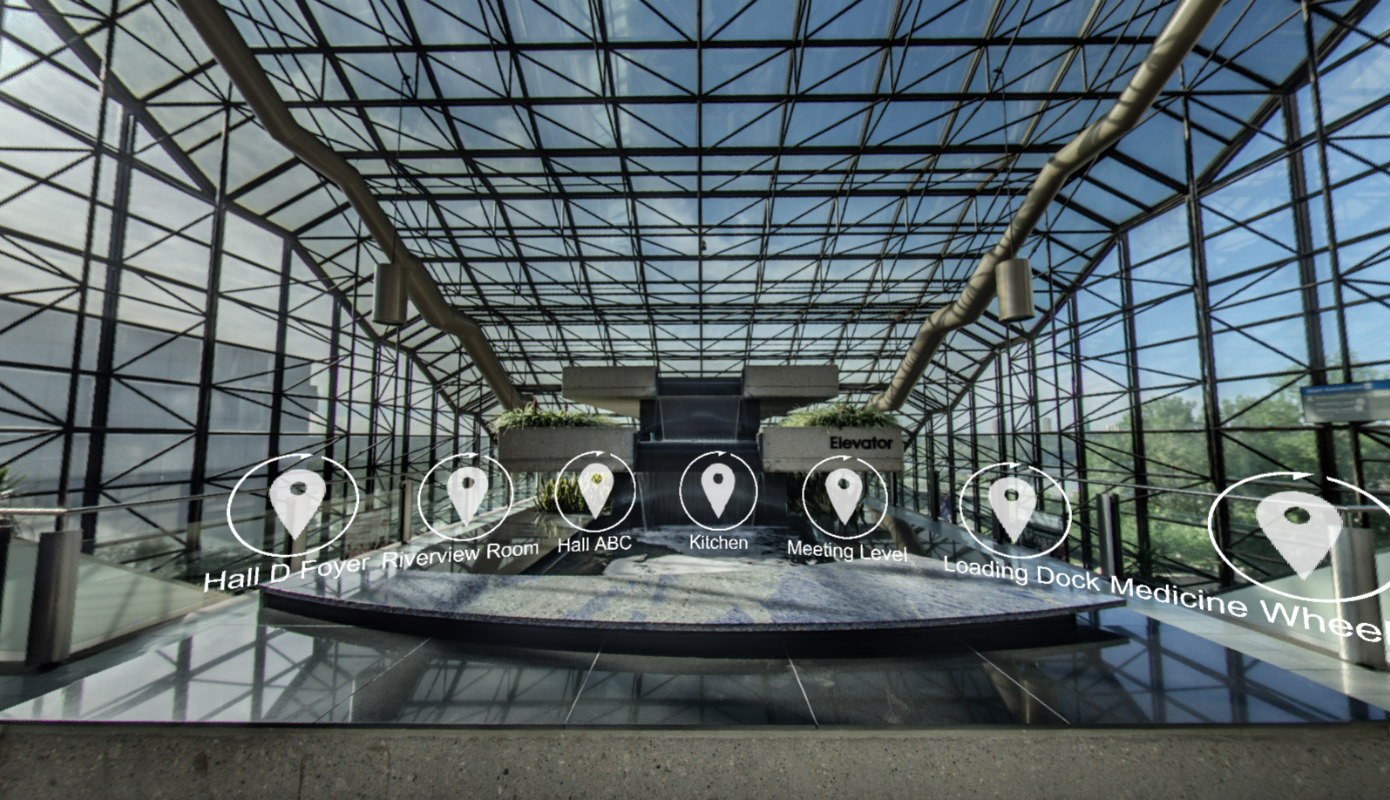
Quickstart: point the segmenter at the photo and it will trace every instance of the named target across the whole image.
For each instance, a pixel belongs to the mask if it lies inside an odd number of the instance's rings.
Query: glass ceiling
[[[233,0],[223,3],[296,118],[359,169],[447,296],[481,322],[522,391],[552,393],[566,364],[658,364],[665,375],[733,375],[746,363],[834,363],[853,403],[885,385],[922,318],[955,295],[982,253],[993,245],[1047,157],[1111,106],[1175,5],[1151,0],[898,0],[593,0],[332,0]],[[950,337],[910,403],[915,415],[949,405],[986,361],[1057,308],[1119,232],[1211,178],[1261,127],[1306,68],[1286,54],[1306,52],[1298,2],[1235,0],[1226,4],[1144,124],[1067,186],[1026,248],[1036,270],[1037,319],[1009,327],[987,317]],[[117,32],[116,47],[146,47],[138,73],[117,76],[177,145],[174,156],[195,183],[227,169],[228,199],[293,231],[315,256],[369,265],[381,259],[342,196],[266,137],[172,3],[136,3]],[[398,334],[465,407],[483,410],[492,400],[451,339],[416,320]],[[240,106],[226,166],[208,162],[199,148],[219,135],[226,101]],[[1349,1],[1315,6],[1312,29],[1320,39]],[[345,291],[369,307],[368,266]],[[70,21],[80,29],[81,4],[61,3]]]

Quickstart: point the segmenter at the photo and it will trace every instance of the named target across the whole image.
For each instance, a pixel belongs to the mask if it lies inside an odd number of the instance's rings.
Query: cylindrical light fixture
[[[1032,273],[1029,261],[1025,258],[1015,258],[1000,262],[995,268],[995,278],[999,308],[999,319],[1004,322],[1013,322],[1028,319],[1035,315],[1033,299]]]
[[[375,303],[373,313],[373,322],[385,325],[401,325],[406,321],[407,313],[406,271],[395,265],[382,263],[378,265],[375,283]]]

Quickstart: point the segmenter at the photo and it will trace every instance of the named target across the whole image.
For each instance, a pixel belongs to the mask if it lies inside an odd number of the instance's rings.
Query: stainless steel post
[[[402,543],[406,543],[410,540],[411,522],[411,516],[413,512],[413,497],[411,493],[411,481],[402,477],[400,481],[401,493],[399,505],[399,517],[398,540]]]
[[[1118,496],[1109,493],[1096,496],[1100,563],[1102,574],[1107,577],[1122,577],[1123,567],[1122,542]]]
[[[14,525],[12,520],[0,517],[0,613],[3,613],[4,597],[7,579],[8,558],[10,547],[10,543],[13,537]]]
[[[1370,529],[1347,526],[1337,538],[1330,553],[1335,596],[1339,598],[1354,597],[1375,591],[1379,586],[1373,533]],[[1387,669],[1385,641],[1370,642],[1354,634],[1341,639],[1341,657],[1347,661],[1380,670]],[[1354,627],[1365,622],[1379,627],[1381,620],[1379,595],[1356,600],[1339,602],[1339,615]]]
[[[201,549],[201,529],[203,524],[201,520],[194,520],[189,523],[185,536],[185,551],[189,553],[198,553]]]
[[[79,557],[82,545],[82,530],[45,531],[40,537],[34,578],[33,593],[25,661],[27,666],[45,666],[63,661],[70,655],[76,602]]]
[[[927,502],[929,509],[929,518],[936,520],[942,520],[943,518],[940,507],[941,502],[940,485],[940,473],[936,470],[931,470],[928,474],[928,497]]]

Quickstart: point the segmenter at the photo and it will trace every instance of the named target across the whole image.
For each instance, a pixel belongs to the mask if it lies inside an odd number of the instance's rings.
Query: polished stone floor
[[[225,604],[94,657],[43,674],[0,676],[0,721],[41,720],[332,723],[411,725],[903,725],[916,726],[1022,724],[1090,726],[1203,723],[1324,722],[1387,718],[1384,710],[1192,633],[1121,607],[1082,615],[1083,642],[1023,650],[976,650],[966,644],[935,643],[931,650],[886,658],[854,656],[757,660],[644,657],[606,653],[506,649],[336,625],[260,608],[253,598]]]

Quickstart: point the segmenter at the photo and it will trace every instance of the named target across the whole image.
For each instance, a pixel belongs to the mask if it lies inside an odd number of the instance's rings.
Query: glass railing
[[[267,489],[245,489],[228,514],[230,492],[147,499],[85,507],[0,507],[0,662],[53,663],[145,627],[227,598],[227,581],[206,581],[206,576],[248,571],[287,561],[264,553],[312,552],[318,562],[349,557],[415,538],[426,531],[416,507],[422,500],[427,517],[442,519],[453,513],[447,495],[438,487],[419,488],[412,474],[390,473],[358,478],[360,497],[343,486],[348,481],[326,482],[326,496],[316,513],[318,524],[308,526],[298,541],[288,541],[267,500]],[[191,506],[203,509],[201,519],[180,529],[153,523],[172,506],[182,513]],[[124,525],[115,535],[101,520],[112,515],[135,516],[153,521],[144,530]],[[518,500],[529,502],[534,486],[517,485]],[[345,532],[341,524],[351,516],[352,523]]]

